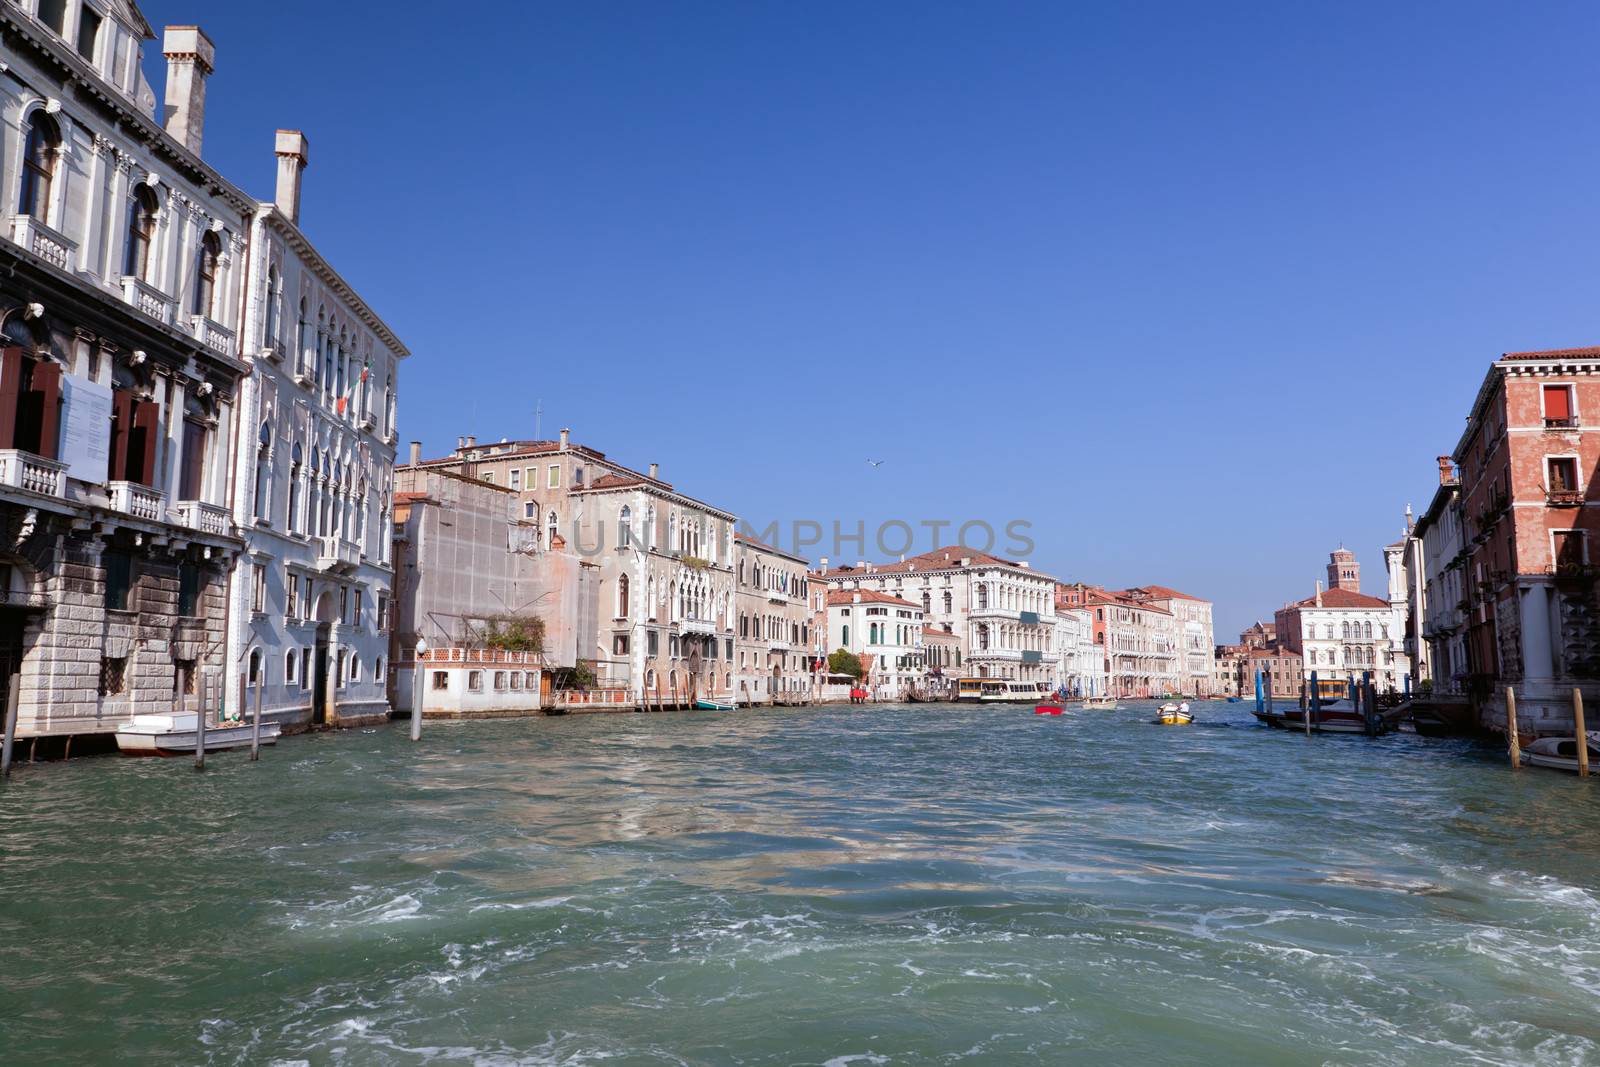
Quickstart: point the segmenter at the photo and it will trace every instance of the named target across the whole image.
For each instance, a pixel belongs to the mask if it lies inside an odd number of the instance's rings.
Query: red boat
[[[1064,709],[1062,705],[1044,704],[1039,704],[1034,710],[1035,715],[1059,715],[1063,714]]]

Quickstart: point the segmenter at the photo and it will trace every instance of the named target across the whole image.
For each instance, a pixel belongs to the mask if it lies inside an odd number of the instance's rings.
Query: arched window
[[[547,548],[553,548],[558,534],[558,516],[553,510],[548,513],[547,522]]]
[[[842,647],[848,648],[850,641],[850,628],[848,624],[844,624],[842,627]]]
[[[134,189],[130,199],[124,274],[148,281],[152,266],[151,252],[154,240],[159,207],[156,195],[147,184],[141,183]]]
[[[618,522],[619,528],[619,547],[626,548],[630,546],[631,534],[631,508],[625,504],[621,509]]]
[[[303,375],[307,354],[307,339],[309,331],[308,311],[306,299],[300,298],[298,309],[295,370]]]
[[[988,625],[979,625],[977,629],[978,647],[981,650],[988,650],[990,646],[990,637]]]
[[[266,300],[266,345],[281,350],[279,335],[281,321],[282,285],[281,276],[275,264],[269,267]]]
[[[19,212],[48,223],[52,182],[61,140],[59,125],[40,108],[28,117],[22,164],[22,179],[20,187]]]
[[[292,531],[299,532],[302,527],[299,511],[299,499],[302,470],[302,447],[297,441],[293,446],[289,485],[288,505],[286,523]]]
[[[922,594],[922,599],[923,609],[926,614],[931,612],[931,592],[925,589]]]
[[[317,327],[315,347],[312,353],[312,371],[313,385],[319,389],[323,387],[323,366],[328,343],[326,313],[324,308],[319,308],[317,320]]]
[[[217,274],[221,252],[220,240],[214,231],[208,231],[202,238],[199,248],[193,310],[195,314],[213,318]]]
[[[263,421],[260,428],[255,477],[254,514],[257,519],[269,519],[268,508],[269,496],[269,459],[271,440],[271,428],[269,422]]]
[[[953,607],[953,597],[951,591],[945,591],[943,595],[943,611],[946,615],[952,613]]]
[[[260,648],[251,652],[248,663],[248,685],[253,686],[260,686],[264,681],[262,674],[263,657]]]
[[[629,579],[627,575],[622,575],[619,579],[617,589],[617,607],[616,614],[618,618],[629,618]]]

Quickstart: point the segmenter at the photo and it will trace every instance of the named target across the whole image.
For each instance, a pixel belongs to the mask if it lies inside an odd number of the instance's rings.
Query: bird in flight
[[[868,459],[867,462],[872,466],[876,468],[882,465],[886,461],[882,460],[876,460]]]

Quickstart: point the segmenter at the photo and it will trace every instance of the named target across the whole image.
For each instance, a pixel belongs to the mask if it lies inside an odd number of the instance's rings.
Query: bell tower
[[[1360,593],[1360,566],[1353,553],[1342,546],[1330,554],[1330,561],[1327,567],[1328,585],[1329,589],[1343,589]]]

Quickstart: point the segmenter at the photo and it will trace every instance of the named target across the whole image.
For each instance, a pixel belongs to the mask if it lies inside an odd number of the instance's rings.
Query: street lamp
[[[413,696],[411,715],[411,741],[420,740],[422,715],[422,703],[424,691],[422,657],[427,653],[427,642],[419,635],[414,647]]]

